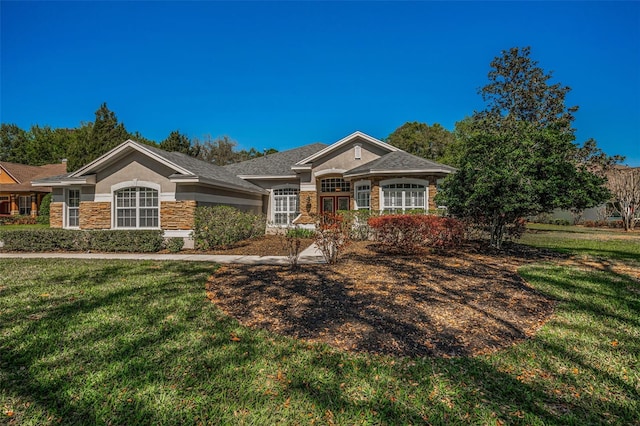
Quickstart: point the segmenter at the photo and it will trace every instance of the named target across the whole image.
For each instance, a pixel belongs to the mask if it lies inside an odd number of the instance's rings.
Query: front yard
[[[224,272],[209,264],[143,261],[1,260],[0,269],[0,424],[315,424],[638,424],[640,389],[640,289],[638,239],[612,245],[605,237],[585,251],[565,236],[542,232],[525,236],[527,243],[558,247],[578,257],[560,256],[522,248],[508,257],[487,256],[478,266],[474,252],[398,260],[394,270],[371,255],[351,255],[338,278],[323,265],[293,273],[279,266],[258,272],[226,265]],[[501,350],[451,344],[484,335],[489,342],[501,328],[519,336],[502,340]],[[530,305],[511,301],[528,294],[533,307],[529,329],[509,320]],[[402,346],[426,341],[427,336],[435,348],[430,352],[402,352]],[[479,328],[493,322],[496,332],[476,332],[464,311],[474,312]],[[285,335],[298,335],[303,330],[315,332],[298,341]],[[230,285],[211,287],[217,280],[235,282],[236,294]],[[383,333],[407,330],[408,334],[394,334],[385,342]],[[243,326],[225,311],[252,325],[263,329]],[[368,336],[380,339],[377,345],[363,344]],[[343,332],[327,334],[334,325]],[[324,323],[321,312],[333,313]],[[547,320],[540,329],[536,323],[541,317]],[[471,286],[460,285],[465,274]],[[237,313],[257,300],[263,302]],[[544,306],[554,308],[550,318]],[[331,285],[343,292],[328,292]],[[413,317],[417,330],[408,327]],[[344,346],[335,339],[344,336]],[[320,281],[308,280],[311,273]]]

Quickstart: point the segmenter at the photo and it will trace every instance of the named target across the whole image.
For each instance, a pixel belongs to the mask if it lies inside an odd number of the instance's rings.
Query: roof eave
[[[79,177],[73,177],[69,176],[55,181],[37,180],[31,181],[31,185],[35,187],[63,187],[77,185],[94,185],[96,182],[96,175],[92,174]]]
[[[256,186],[256,188],[246,188],[229,182],[192,175],[182,176],[175,176],[173,175],[169,177],[171,182],[178,183],[194,183],[222,188],[225,189],[231,189],[240,192],[251,194],[256,194],[265,195],[269,192]]]
[[[418,174],[450,174],[454,172],[446,169],[426,169],[404,170],[391,170],[387,169],[383,170],[380,170],[371,170],[354,173],[345,173],[343,177],[350,177],[348,178],[357,177],[367,176],[384,175],[404,175],[411,174],[413,175]]]

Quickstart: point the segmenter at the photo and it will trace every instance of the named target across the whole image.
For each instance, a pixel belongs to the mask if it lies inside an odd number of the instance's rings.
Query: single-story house
[[[63,174],[67,172],[66,163],[65,159],[61,163],[38,166],[34,166],[8,162],[0,162],[0,215],[22,215],[37,216],[41,202],[45,195],[53,190],[50,186],[35,186],[30,182],[35,179],[40,179]]]
[[[163,229],[166,237],[184,237],[187,241],[193,228],[195,207],[211,205],[229,205],[241,210],[265,214],[269,227],[296,225],[311,228],[315,225],[313,215],[340,210],[378,210],[396,212],[411,210],[436,210],[434,199],[440,179],[455,171],[452,167],[417,157],[361,132],[355,132],[330,145],[316,143],[221,167],[175,152],[167,152],[151,146],[128,140],[79,170],[62,176],[36,180],[33,185],[52,186],[51,227],[77,229]]]

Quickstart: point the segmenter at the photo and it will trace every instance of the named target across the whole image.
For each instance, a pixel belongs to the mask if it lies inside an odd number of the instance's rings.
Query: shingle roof
[[[297,174],[290,168],[296,163],[312,155],[328,146],[322,143],[314,143],[297,148],[276,153],[238,163],[227,165],[223,167],[230,172],[240,176],[294,176]]]
[[[345,177],[350,176],[366,174],[371,174],[382,171],[413,172],[421,172],[428,173],[432,172],[451,173],[455,171],[455,168],[416,156],[403,151],[396,151],[387,154],[374,160],[343,173]]]
[[[32,187],[31,181],[36,179],[45,178],[66,172],[66,163],[47,164],[40,166],[35,166],[6,162],[0,162],[0,166],[18,183],[12,184],[0,184],[0,190],[8,192],[22,192],[27,191],[46,192],[50,192],[52,188],[45,188],[41,187],[37,188]]]

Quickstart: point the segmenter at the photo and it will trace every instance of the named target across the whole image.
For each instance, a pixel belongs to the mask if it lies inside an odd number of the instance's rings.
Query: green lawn
[[[556,313],[534,338],[495,354],[473,358],[429,359],[404,359],[350,354],[242,327],[222,313],[205,298],[204,283],[216,266],[199,263],[132,261],[1,260],[0,270],[0,423],[29,424],[368,424],[638,424],[640,406],[640,284],[628,277],[608,272],[580,270],[542,264],[523,267],[520,272],[534,287],[556,299]]]
[[[537,247],[553,249],[560,252],[579,255],[587,255],[607,259],[622,260],[636,262],[640,267],[640,232],[636,231],[628,232],[621,230],[615,230],[569,226],[534,224],[529,224],[526,232],[520,242]]]

